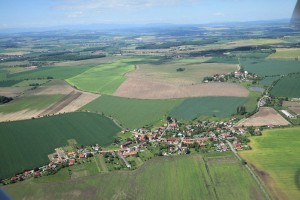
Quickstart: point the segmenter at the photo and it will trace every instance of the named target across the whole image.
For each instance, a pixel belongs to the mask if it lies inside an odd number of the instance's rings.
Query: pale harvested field
[[[278,126],[283,126],[291,124],[274,109],[269,107],[261,107],[259,111],[255,114],[249,118],[245,120],[238,123],[237,126],[265,126],[269,125]]]
[[[63,99],[55,103],[44,109],[38,110],[21,110],[17,112],[11,113],[0,113],[0,121],[12,121],[28,119],[41,117],[46,115],[50,115],[77,111],[78,109],[94,100],[101,95],[86,92],[82,92],[77,90],[73,88],[65,82],[59,80],[55,80],[38,88],[38,89],[27,92],[26,95],[47,95],[62,94],[67,95]]]
[[[205,76],[213,76],[211,75],[231,72],[237,69],[237,65],[197,63],[169,63],[171,64],[159,65],[141,65],[136,67],[136,70],[126,75],[127,79],[117,90],[114,94],[114,96],[118,96],[130,98],[145,99],[168,99],[194,97],[215,96],[227,96],[246,97],[249,95],[249,91],[245,88],[237,84],[229,83],[213,83],[205,84],[201,82]],[[175,71],[180,67],[186,68],[184,72],[180,72]]]
[[[283,101],[283,102],[282,106],[285,107],[300,107],[300,102],[287,101]]]
[[[39,110],[22,110],[17,112],[11,113],[5,113],[7,114],[0,113],[0,122],[10,121],[14,121],[21,120],[30,119],[34,117],[37,117],[41,111]]]
[[[0,96],[13,97],[15,97],[23,94],[25,94],[23,93],[31,87],[0,87]]]
[[[147,80],[135,79],[130,78],[124,82],[113,95],[117,96],[130,98],[145,99],[169,99],[182,98],[193,97],[216,96],[225,96],[246,97],[250,94],[247,89],[237,84],[227,83],[211,83],[207,84],[185,85],[177,85],[165,83],[156,82]]]

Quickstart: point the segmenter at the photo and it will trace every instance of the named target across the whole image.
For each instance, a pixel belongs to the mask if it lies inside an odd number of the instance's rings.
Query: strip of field
[[[300,115],[300,102],[286,101],[284,101],[282,106],[285,107],[286,107],[291,110],[295,113],[299,115]]]
[[[242,106],[243,105],[247,102],[247,98],[241,97],[203,97],[201,98],[196,98],[188,99],[184,101],[178,106],[173,109],[170,113],[171,116],[177,119],[191,120],[200,116],[210,116],[223,117],[230,116],[235,113],[238,106]]]
[[[287,120],[282,117],[275,109],[268,107],[261,107],[257,113],[250,117],[238,123],[237,126],[266,126],[270,125],[275,126],[285,126],[290,124]]]
[[[112,94],[123,82],[126,78],[124,76],[126,73],[134,69],[134,65],[130,64],[131,63],[140,60],[138,59],[125,59],[109,64],[105,64],[97,66],[83,73],[71,78],[66,80],[71,84],[82,90],[87,91],[104,94]]]
[[[11,97],[15,97],[21,95],[27,90],[31,87],[0,87],[0,95],[2,96]]]
[[[164,118],[168,115],[169,111],[182,102],[182,100],[147,100],[131,99],[104,95],[83,107],[81,110],[87,110],[93,112],[103,113],[107,116],[111,116],[119,122],[123,127],[132,129],[142,127],[146,125],[152,125],[157,122]]]
[[[298,48],[278,48],[280,49],[276,49],[276,53],[275,54],[271,54],[268,58],[269,59],[292,59],[297,60],[300,56],[300,49]]]
[[[263,132],[263,136],[257,137],[252,137],[250,145],[253,149],[250,151],[246,151],[240,152],[241,156],[254,168],[256,172],[264,182],[268,188],[274,200],[275,199],[297,199],[300,195],[300,174],[299,165],[300,159],[299,155],[300,151],[299,146],[300,132],[300,128],[289,128],[285,129],[267,130]]]
[[[12,195],[14,199],[54,199],[52,198],[61,199],[156,199],[160,200],[167,199],[179,200],[184,199],[205,199],[209,200],[220,199],[243,199],[247,200],[252,199],[263,199],[255,182],[239,162],[235,161],[225,162],[227,161],[218,162],[218,158],[211,158],[216,161],[213,165],[206,165],[204,159],[199,155],[194,155],[190,156],[157,157],[152,159],[135,171],[127,172],[117,172],[101,174],[83,178],[64,180],[66,181],[40,184],[26,182],[5,187],[4,189]],[[64,176],[63,173],[53,176]],[[68,170],[65,170],[66,175]]]
[[[0,170],[0,178],[6,178],[24,170],[33,168],[47,163],[48,159],[47,155],[53,152],[55,148],[67,145],[67,139],[75,139],[80,144],[85,145],[89,145],[98,143],[100,145],[108,145],[112,143],[115,135],[120,131],[120,128],[118,127],[109,119],[100,115],[88,113],[71,113],[69,114],[59,115],[51,117],[32,120],[0,123],[0,139],[1,143],[0,148],[0,155],[1,159]]]
[[[270,94],[278,97],[300,98],[300,74],[296,74],[294,75],[289,75],[279,80],[276,84],[272,89]],[[300,67],[300,63],[299,61],[299,65]],[[300,68],[299,66],[299,70],[300,72]]]

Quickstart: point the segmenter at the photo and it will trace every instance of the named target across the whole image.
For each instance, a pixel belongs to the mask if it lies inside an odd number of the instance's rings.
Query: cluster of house
[[[24,180],[31,177],[40,177],[49,173],[50,172],[57,170],[63,166],[71,166],[75,164],[79,159],[84,159],[100,153],[102,148],[97,144],[95,145],[90,146],[92,147],[86,147],[78,149],[77,151],[67,152],[62,148],[57,148],[55,149],[55,153],[47,155],[50,161],[50,163],[49,164],[29,170],[27,170],[10,178],[3,180],[1,181],[6,184],[11,183],[15,183],[15,182]]]
[[[129,156],[136,156],[140,150],[144,147],[149,143],[157,142],[161,143],[165,143],[168,147],[168,153],[164,152],[163,155],[167,155],[177,153],[186,152],[189,147],[196,144],[200,147],[206,147],[208,143],[213,143],[213,150],[220,152],[226,151],[230,150],[226,142],[225,141],[227,140],[232,142],[236,150],[243,150],[244,148],[248,148],[247,144],[242,143],[237,137],[239,135],[245,135],[247,131],[241,127],[234,127],[234,118],[230,122],[199,122],[192,124],[184,126],[179,126],[175,120],[171,123],[160,127],[154,130],[141,129],[137,129],[133,130],[135,141],[127,141],[121,144],[119,154],[125,158]]]
[[[256,79],[258,78],[258,76],[254,74],[247,72],[249,71],[238,70],[232,73],[222,74],[216,74],[211,77],[205,77],[203,81],[204,83],[215,82],[226,82],[228,79],[228,77],[234,78],[240,80],[240,81],[244,81]]]

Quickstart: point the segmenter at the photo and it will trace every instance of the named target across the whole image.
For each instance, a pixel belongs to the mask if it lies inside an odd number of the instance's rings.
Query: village
[[[250,134],[260,135],[262,131],[258,128],[248,127],[249,128],[235,126],[236,119],[234,118],[227,122],[203,121],[197,121],[192,123],[186,124],[179,122],[175,119],[168,117],[166,124],[152,130],[144,128],[134,129],[133,131],[123,130],[119,135],[128,135],[131,137],[117,137],[113,145],[115,149],[107,149],[102,147],[97,144],[90,146],[83,146],[73,145],[73,148],[64,148],[62,147],[55,149],[55,153],[48,155],[50,161],[49,164],[29,170],[24,171],[24,172],[2,181],[4,185],[18,182],[32,177],[36,178],[57,173],[60,169],[87,162],[90,162],[89,158],[94,156],[101,155],[105,158],[105,163],[113,165],[112,170],[117,170],[124,169],[131,170],[136,169],[135,163],[129,158],[134,157],[142,157],[145,152],[149,152],[154,156],[168,156],[184,154],[214,152],[223,152],[230,151],[229,143],[238,151],[252,149],[246,144],[250,141],[246,136]],[[114,165],[116,159],[121,162]]]

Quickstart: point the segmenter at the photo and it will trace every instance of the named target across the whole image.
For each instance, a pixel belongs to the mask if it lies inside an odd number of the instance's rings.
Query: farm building
[[[291,113],[286,110],[281,110],[281,111],[286,117],[291,118],[296,118],[296,116],[291,114]]]

